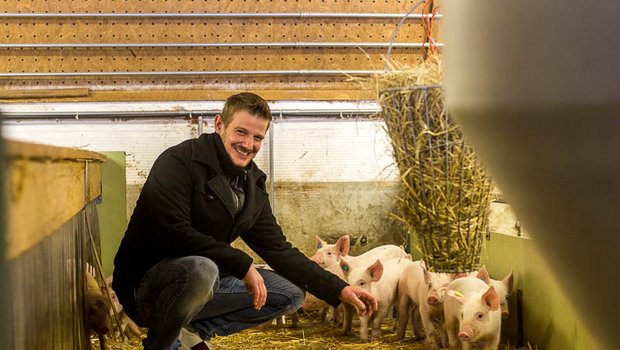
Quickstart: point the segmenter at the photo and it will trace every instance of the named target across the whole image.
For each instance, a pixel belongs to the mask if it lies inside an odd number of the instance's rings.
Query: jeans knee
[[[263,277],[267,286],[268,292],[272,291],[279,295],[279,297],[274,297],[273,301],[275,306],[286,312],[290,312],[295,311],[300,308],[304,301],[305,297],[305,292],[300,288],[275,272],[268,270],[259,270]]]
[[[291,301],[293,306],[294,306],[293,310],[296,310],[300,308],[303,303],[305,299],[305,292],[300,288],[296,286],[293,286],[291,295]]]
[[[292,285],[286,290],[285,294],[288,296],[289,300],[288,304],[286,308],[287,312],[291,312],[295,311],[299,309],[303,303],[305,299],[305,292],[294,284],[290,284]]]
[[[209,301],[212,298],[214,289],[215,291],[218,287],[219,279],[219,271],[217,265],[211,260],[207,258],[198,256],[193,256],[184,258],[182,263],[186,270],[188,283],[187,284],[189,290],[199,293],[203,293],[207,292]]]

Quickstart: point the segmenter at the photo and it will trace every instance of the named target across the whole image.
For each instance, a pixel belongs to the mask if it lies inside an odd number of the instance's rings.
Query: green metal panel
[[[509,320],[504,320],[503,331],[514,345],[517,332],[517,315],[516,290],[520,288],[522,292],[523,308],[523,327],[525,340],[542,349],[565,349],[584,350],[601,349],[596,343],[593,336],[576,312],[571,300],[571,295],[567,295],[562,286],[562,282],[551,269],[546,261],[544,252],[538,250],[535,239],[527,239],[501,234],[492,233],[490,240],[486,242],[486,247],[482,255],[490,274],[497,279],[501,279],[513,269],[515,277],[515,286],[509,299],[510,315]],[[596,288],[596,286],[584,286],[584,288]]]
[[[119,151],[99,152],[107,156],[107,161],[102,164],[102,196],[100,205],[98,207],[98,214],[100,226],[101,238],[101,257],[104,275],[107,276],[111,275],[113,270],[113,260],[123,235],[126,229],[128,223],[126,208],[127,203],[126,196],[126,185],[125,152]]]

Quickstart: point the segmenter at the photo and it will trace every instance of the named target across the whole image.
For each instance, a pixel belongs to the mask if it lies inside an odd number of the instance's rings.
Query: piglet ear
[[[316,248],[319,249],[326,245],[327,243],[321,239],[320,238],[318,235],[314,237],[316,237]]]
[[[488,290],[482,296],[482,303],[488,307],[492,310],[498,310],[500,302],[499,303],[499,298],[493,286],[490,286]]]
[[[446,290],[445,294],[457,301],[461,304],[464,302],[464,295],[461,293],[460,292],[449,289]]]
[[[485,283],[490,284],[490,277],[487,270],[485,265],[482,265],[482,266],[478,272],[476,277],[484,281]]]
[[[349,273],[351,268],[350,266],[345,260],[341,259],[340,259],[339,263],[340,267],[346,277]]]
[[[340,237],[336,243],[336,247],[342,256],[346,256],[348,254],[350,247],[350,240],[349,235],[345,235]]]
[[[376,262],[368,268],[371,278],[372,281],[375,282],[379,281],[381,279],[383,272],[383,266],[380,260],[376,260]]]
[[[432,277],[430,272],[427,270],[425,266],[423,266],[424,281],[426,285],[429,285],[431,282]]]

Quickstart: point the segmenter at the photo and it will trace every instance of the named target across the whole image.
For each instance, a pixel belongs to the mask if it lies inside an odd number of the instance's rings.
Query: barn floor
[[[338,334],[339,329],[330,324],[320,321],[317,315],[311,314],[300,315],[298,328],[292,327],[287,317],[287,325],[274,325],[264,326],[260,329],[249,329],[239,333],[224,337],[217,337],[211,340],[217,349],[236,350],[272,350],[276,349],[295,350],[371,350],[428,350],[432,348],[422,342],[413,340],[413,331],[409,328],[404,341],[397,341],[396,332],[392,330],[394,322],[390,320],[385,322],[382,328],[382,337],[380,341],[370,342],[361,342],[358,335],[359,323],[354,321],[352,334],[344,336]],[[140,339],[135,338],[121,343],[115,343],[113,339],[108,339],[108,350],[135,350],[142,349]],[[521,350],[502,342],[499,350]],[[96,338],[92,338],[93,349],[100,350],[99,342]],[[522,350],[535,350],[532,346]]]

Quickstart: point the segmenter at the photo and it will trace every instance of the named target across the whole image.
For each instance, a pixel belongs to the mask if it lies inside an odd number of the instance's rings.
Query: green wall
[[[125,160],[125,152],[99,152],[107,156],[107,160],[102,166],[102,200],[97,209],[100,228],[101,240],[101,256],[103,271],[105,276],[111,275],[113,270],[113,260],[123,235],[127,226],[126,199],[126,183]]]
[[[490,240],[486,240],[482,253],[482,260],[492,277],[496,279],[502,279],[512,270],[514,274],[514,288],[508,300],[510,312],[510,317],[506,320],[502,320],[502,344],[508,341],[510,345],[516,346],[518,333],[517,310],[517,289],[522,292],[523,334],[526,348],[529,342],[532,349],[545,350],[590,350],[603,349],[595,341],[592,335],[582,322],[571,302],[570,295],[566,295],[562,287],[562,281],[558,280],[544,258],[544,253],[539,252],[535,244],[535,240],[502,234],[492,233]],[[422,255],[419,250],[414,248],[411,254],[414,259],[421,259]],[[417,236],[411,236],[412,247],[417,247]]]
[[[517,333],[517,304],[516,291],[521,289],[523,308],[523,327],[525,340],[543,350],[567,349],[576,350],[585,350],[602,349],[595,342],[593,337],[585,326],[576,312],[571,302],[570,295],[566,295],[562,288],[562,281],[558,280],[545,260],[543,252],[539,252],[535,244],[535,240],[527,239],[501,234],[491,234],[491,239],[487,242],[482,254],[490,274],[493,278],[501,279],[513,269],[515,276],[515,287],[509,300],[510,316],[503,325],[503,334],[507,335],[514,346]]]

